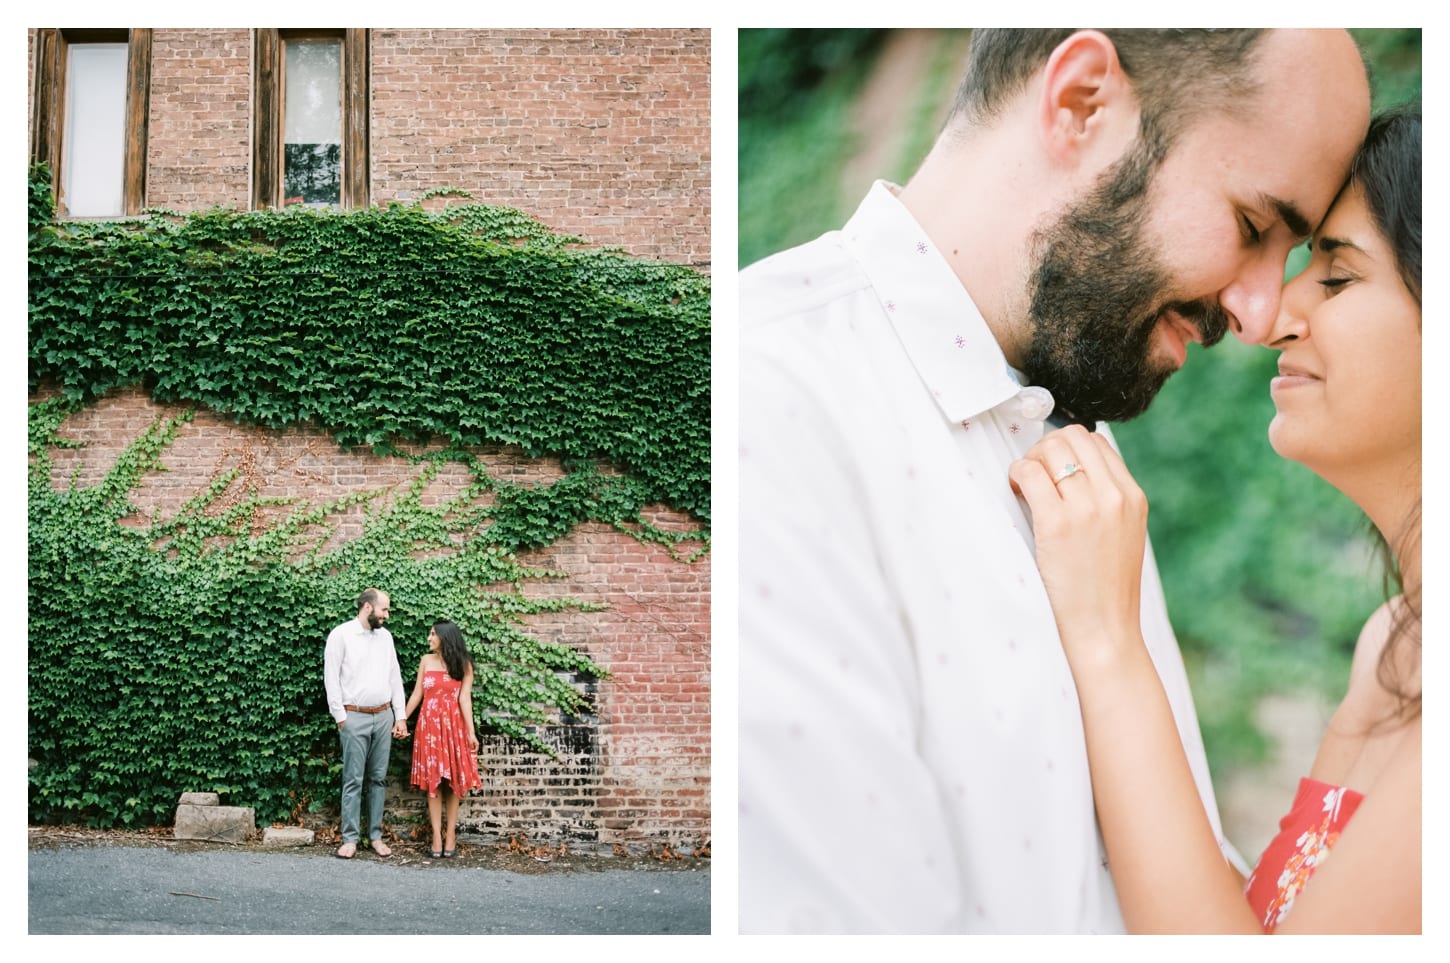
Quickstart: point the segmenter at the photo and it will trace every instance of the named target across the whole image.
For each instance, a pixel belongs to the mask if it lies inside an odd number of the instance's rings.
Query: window
[[[327,207],[361,207],[367,205],[367,97],[366,30],[256,30],[256,140],[254,148],[253,205],[258,208],[303,204]]]
[[[341,203],[342,95],[342,45],[340,39],[317,38],[283,42],[285,106],[284,113],[283,204],[337,205]]]
[[[31,161],[48,163],[52,172],[57,214],[70,217],[110,217],[139,213],[144,204],[146,139],[151,33],[150,29],[78,30],[49,28],[36,31],[34,104],[31,134]]]

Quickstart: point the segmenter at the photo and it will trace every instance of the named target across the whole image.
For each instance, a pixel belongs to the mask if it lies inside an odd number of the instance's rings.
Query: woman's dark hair
[[[434,624],[432,628],[439,638],[439,654],[443,659],[450,677],[459,681],[463,680],[466,668],[473,661],[461,631],[457,625],[450,621],[441,621]]]
[[[1416,570],[1407,577],[1400,564],[1400,559],[1419,554],[1421,531],[1421,500],[1417,499],[1403,527],[1402,533],[1393,546],[1380,539],[1385,568],[1384,582],[1386,598],[1398,597],[1398,603],[1392,606],[1390,631],[1377,667],[1377,676],[1381,685],[1399,698],[1401,716],[1407,719],[1416,717],[1421,711],[1422,687],[1417,683],[1413,686],[1403,677],[1409,670],[1399,653],[1406,647],[1420,648],[1422,643],[1421,579],[1416,560]],[[1418,654],[1412,662],[1417,666],[1420,661]]]
[[[1417,302],[1421,302],[1422,184],[1422,124],[1419,109],[1400,107],[1381,114],[1373,120],[1351,169],[1350,183],[1360,186],[1372,218],[1380,234],[1390,242],[1402,280]]]
[[[1349,184],[1360,187],[1374,225],[1390,246],[1402,281],[1417,303],[1421,303],[1422,241],[1422,121],[1419,109],[1399,106],[1374,118],[1352,167]],[[1380,683],[1401,699],[1403,716],[1412,718],[1420,713],[1422,690],[1418,685],[1412,688],[1403,677],[1405,661],[1399,654],[1404,646],[1422,646],[1421,577],[1419,567],[1422,499],[1417,499],[1393,544],[1380,537],[1386,564],[1386,596],[1400,595],[1400,602],[1393,606],[1390,634],[1377,667]],[[1405,573],[1402,562],[1414,558],[1413,570]]]

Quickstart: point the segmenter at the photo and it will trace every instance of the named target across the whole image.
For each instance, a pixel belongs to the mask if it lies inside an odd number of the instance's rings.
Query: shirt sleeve
[[[324,682],[329,712],[336,723],[342,723],[347,719],[341,689],[341,673],[344,644],[341,635],[335,628],[329,635],[326,643],[324,657]]]
[[[823,405],[786,375],[755,358],[741,387],[740,478],[739,922],[743,933],[939,932],[958,926],[962,891],[945,809],[947,795],[919,750],[921,703],[910,636],[877,562],[861,466],[846,463],[840,431]]]
[[[395,719],[401,722],[405,717],[406,700],[401,675],[400,666],[397,658],[395,642],[389,634],[389,650],[391,654],[391,664],[389,668],[389,682]]]

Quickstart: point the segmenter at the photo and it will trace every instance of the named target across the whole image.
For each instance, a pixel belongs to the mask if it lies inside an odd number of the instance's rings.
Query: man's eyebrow
[[[1272,209],[1291,231],[1296,237],[1307,237],[1311,234],[1312,228],[1307,218],[1293,202],[1262,192],[1259,196],[1259,203],[1266,209]]]

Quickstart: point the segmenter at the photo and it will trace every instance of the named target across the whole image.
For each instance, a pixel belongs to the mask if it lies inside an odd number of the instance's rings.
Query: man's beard
[[[368,622],[371,629],[375,630],[383,625],[383,620],[376,615],[370,613],[368,617]]]
[[[1171,279],[1161,260],[1143,239],[1142,226],[1149,214],[1148,191],[1155,165],[1142,147],[1130,149],[1086,198],[1069,208],[1055,224],[1037,234],[1042,256],[1032,278],[1029,316],[1033,331],[1022,366],[1030,383],[1048,388],[1060,413],[1082,422],[1129,420],[1145,410],[1174,369],[1151,359],[1152,336],[1162,314],[1171,309],[1198,326],[1204,346],[1214,345],[1227,331],[1226,317],[1217,303],[1161,301]]]

